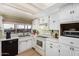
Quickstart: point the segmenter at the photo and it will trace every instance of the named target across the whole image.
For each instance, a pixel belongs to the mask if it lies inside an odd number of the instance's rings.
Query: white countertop
[[[58,43],[59,41],[59,39],[53,38],[48,38],[50,39],[46,39],[49,41]]]
[[[1,37],[0,41],[10,40],[18,38],[17,39],[20,37],[11,37],[10,39],[2,38]]]
[[[2,38],[0,39],[0,43],[2,41],[15,39],[19,39],[19,41],[24,41],[24,40],[32,39],[32,37],[30,36],[26,36],[24,37],[11,37],[10,39]],[[25,38],[26,38],[27,39],[25,39]]]
[[[29,40],[34,38],[31,36],[26,36],[24,37],[19,37],[19,41],[24,41]]]
[[[46,41],[57,42],[58,44],[59,40],[59,39],[54,38],[50,37],[44,38],[40,37],[36,37],[36,39],[40,38],[38,39],[41,40],[45,41],[48,40]]]

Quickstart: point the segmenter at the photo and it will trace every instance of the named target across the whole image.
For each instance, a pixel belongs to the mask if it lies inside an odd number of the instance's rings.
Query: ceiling
[[[47,9],[49,7],[55,4],[56,3],[0,3],[0,15],[4,17],[5,19],[3,20],[7,21],[8,18],[10,22],[11,20],[11,19],[15,19],[16,22],[16,20],[19,21],[23,21],[29,23],[31,23],[33,19],[38,18],[36,17],[40,17],[36,15],[43,11]],[[13,21],[14,20],[12,20],[12,21]]]

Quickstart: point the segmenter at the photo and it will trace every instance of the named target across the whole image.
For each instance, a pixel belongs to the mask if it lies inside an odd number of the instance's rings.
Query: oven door
[[[36,44],[40,47],[42,48],[43,46],[43,42],[39,40],[38,39]]]
[[[41,40],[36,40],[36,47],[42,50],[46,49],[45,48],[45,42]]]

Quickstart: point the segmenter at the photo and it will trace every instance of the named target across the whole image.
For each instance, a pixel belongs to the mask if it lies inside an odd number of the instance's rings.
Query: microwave
[[[63,34],[64,36],[73,37],[79,38],[79,31],[64,31]]]

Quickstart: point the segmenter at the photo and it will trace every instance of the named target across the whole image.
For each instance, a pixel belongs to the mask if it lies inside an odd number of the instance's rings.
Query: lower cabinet
[[[49,41],[46,41],[46,56],[79,56],[79,48],[74,47],[66,44],[60,44]]]
[[[61,44],[60,47],[60,56],[79,56],[79,48],[77,48],[67,45]]]
[[[26,44],[27,46],[26,41],[22,41],[20,42],[19,42],[18,46],[19,44],[18,49],[18,53],[20,53],[26,50]]]
[[[31,39],[26,41],[28,42],[25,44],[27,44],[26,47],[27,50],[31,48],[32,48],[32,40]]]
[[[72,48],[73,56],[79,56],[79,48],[73,48],[75,47]]]
[[[20,40],[19,45],[18,49],[19,47],[18,53],[24,52],[25,51],[31,48],[32,48],[32,41],[30,40],[23,40],[25,41],[21,41]]]
[[[59,54],[59,48],[58,43],[54,43],[50,41],[46,41],[46,56],[58,56]]]
[[[35,47],[36,45],[36,39],[33,38],[32,41],[32,47]]]
[[[62,56],[71,56],[72,54],[72,52],[70,46],[69,46],[62,44],[60,46],[60,53],[59,51],[61,57]]]

